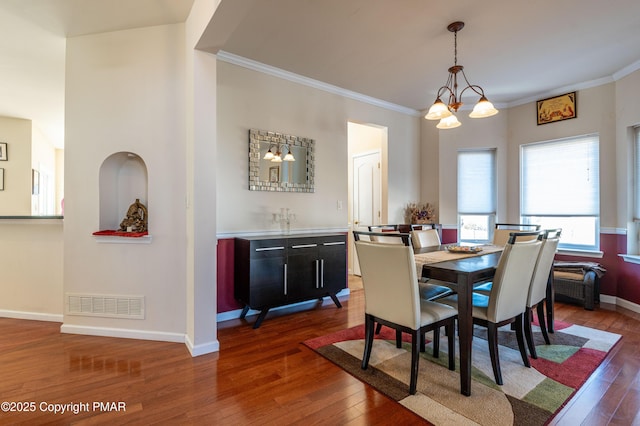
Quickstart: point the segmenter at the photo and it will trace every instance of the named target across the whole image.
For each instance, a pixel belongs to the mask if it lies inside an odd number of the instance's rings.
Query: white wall
[[[184,341],[186,326],[186,224],[185,203],[186,198],[185,49],[184,24],[176,24],[70,38],[67,42],[66,85],[65,205],[64,254],[64,292],[115,295],[144,295],[146,304],[146,318],[142,320],[120,319],[65,315],[62,331],[117,334],[119,330],[134,331],[136,337]],[[153,238],[151,244],[100,244],[91,234],[99,228],[99,169],[104,160],[115,152],[135,152],[145,161],[148,173],[148,191],[149,231]]]
[[[272,223],[272,214],[284,207],[289,207],[298,219],[292,224],[292,230],[346,229],[348,222],[347,202],[348,198],[347,172],[348,168],[347,124],[349,120],[388,127],[388,221],[401,221],[404,205],[419,195],[419,118],[375,106],[218,60],[218,183],[218,235],[248,232],[277,231],[280,225]],[[250,128],[267,130],[311,138],[316,141],[315,181],[316,193],[277,193],[248,190],[248,132]],[[343,210],[337,210],[337,201],[343,201]]]
[[[4,168],[4,191],[0,191],[0,216],[31,216],[31,161],[32,139],[32,121],[28,120],[9,117],[0,117],[0,142],[7,143],[8,161],[0,161],[0,168]]]
[[[0,220],[0,280],[2,292],[0,299],[0,316],[51,321],[62,321],[63,239],[63,228],[61,220],[24,219],[18,220],[5,220]]]
[[[469,111],[462,111],[457,115],[463,126],[448,130],[440,130],[437,139],[431,139],[423,148],[438,154],[439,172],[437,182],[423,180],[423,185],[438,185],[439,201],[439,222],[447,226],[457,226],[457,154],[460,149],[476,149],[495,148],[497,155],[497,212],[499,220],[506,221],[507,201],[507,190],[513,180],[512,176],[508,178],[507,163],[507,128],[509,115],[508,111],[501,111],[497,116],[481,119],[468,118]],[[435,127],[437,122],[423,119],[423,126]],[[423,200],[429,202],[432,200]]]

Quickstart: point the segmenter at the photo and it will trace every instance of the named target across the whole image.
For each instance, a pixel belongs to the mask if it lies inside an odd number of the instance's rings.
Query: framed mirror
[[[314,181],[314,147],[315,141],[312,139],[263,130],[249,129],[249,190],[256,191],[291,192],[315,192]]]

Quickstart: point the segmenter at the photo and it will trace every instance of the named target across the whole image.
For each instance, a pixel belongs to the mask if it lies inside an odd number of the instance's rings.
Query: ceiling
[[[460,20],[466,25],[458,34],[458,64],[463,65],[470,82],[481,86],[489,99],[499,107],[511,106],[556,94],[608,82],[640,67],[640,2],[636,0],[618,0],[614,3],[600,0],[539,0],[532,2],[493,0],[223,0],[199,45],[202,49],[216,52],[220,49],[231,54],[414,110],[425,110],[433,102],[437,89],[446,82],[447,68],[453,65],[454,35],[445,29],[449,23]],[[185,21],[194,0],[0,0],[0,28],[6,33],[0,39],[0,114],[31,119],[58,144],[63,142],[64,104],[64,38],[73,36]],[[472,105],[476,98],[465,94],[463,101]]]

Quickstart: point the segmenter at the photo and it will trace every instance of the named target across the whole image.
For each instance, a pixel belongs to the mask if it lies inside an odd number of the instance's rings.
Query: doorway
[[[386,207],[386,176],[384,172],[386,168],[387,128],[375,125],[349,122],[348,127],[349,177],[349,260],[349,272],[354,275],[360,275],[353,239],[352,230],[367,230],[369,225],[383,224],[387,216]]]

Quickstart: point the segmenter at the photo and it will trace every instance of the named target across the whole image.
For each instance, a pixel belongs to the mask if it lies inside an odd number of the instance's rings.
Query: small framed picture
[[[4,168],[0,168],[0,191],[4,191]]]
[[[274,166],[269,168],[269,181],[272,182],[279,182],[279,179],[280,169],[278,166]]]
[[[576,92],[572,92],[558,96],[537,101],[537,124],[540,125],[563,120],[572,119],[577,117],[576,97]]]
[[[39,172],[33,169],[32,170],[32,195],[38,195],[39,193]]]
[[[0,161],[7,161],[8,159],[7,148],[7,144],[8,143],[0,142]]]

